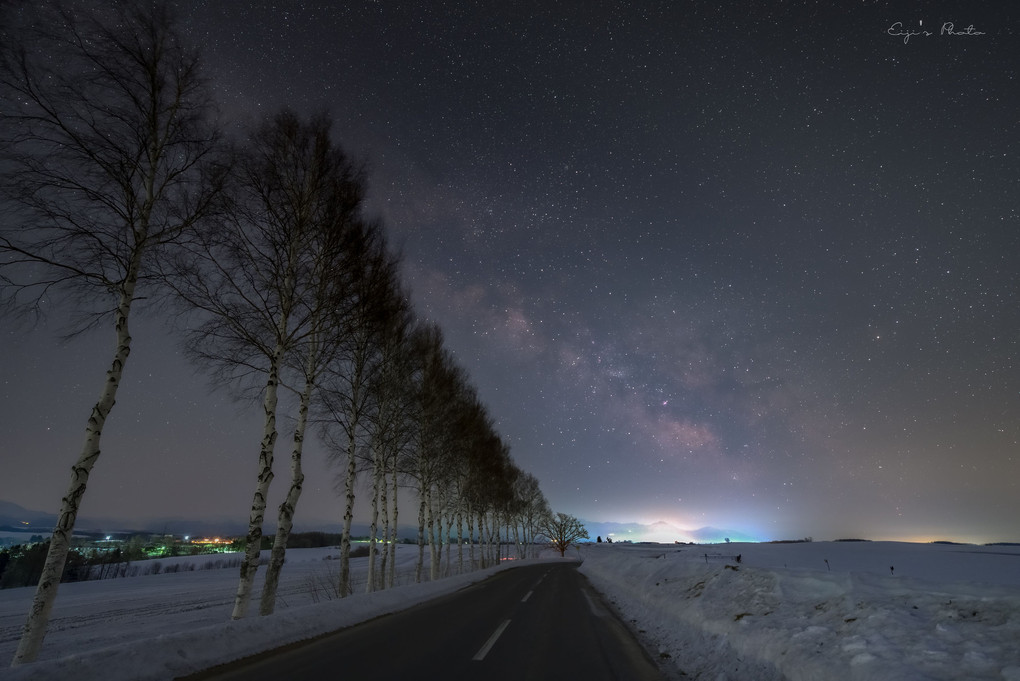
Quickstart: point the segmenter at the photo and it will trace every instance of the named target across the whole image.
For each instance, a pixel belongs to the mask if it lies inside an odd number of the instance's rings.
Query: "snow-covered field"
[[[363,593],[368,559],[352,559],[352,580],[356,595],[339,601],[332,593],[339,567],[337,548],[289,550],[281,577],[275,614],[268,617],[251,616],[238,622],[229,620],[238,579],[238,568],[212,570],[200,569],[208,561],[238,559],[242,554],[223,554],[161,559],[162,574],[61,585],[39,662],[9,669],[35,587],[0,590],[0,679],[98,681],[170,679],[374,618],[456,590],[514,565],[513,560],[493,569],[468,572],[430,583],[413,584],[418,547],[398,545],[396,588],[369,594]],[[257,572],[251,613],[257,613],[265,567]],[[451,551],[454,571],[457,565],[456,547]],[[183,567],[195,563],[194,571]]]
[[[601,545],[586,549],[582,571],[644,635],[654,656],[668,661],[690,678],[719,680],[755,679],[895,681],[949,679],[1020,681],[1020,547],[890,543],[816,543],[792,544],[737,544],[706,546]]]
[[[582,570],[642,634],[654,657],[688,678],[718,681],[744,679],[988,679],[1020,681],[1020,548],[890,543],[812,543],[800,544],[738,544],[703,546],[590,545],[581,549]],[[291,550],[282,576],[279,603],[275,615],[229,622],[237,569],[200,570],[62,585],[40,662],[7,670],[34,588],[0,590],[0,679],[168,679],[395,611],[488,577],[494,570],[465,573],[427,584],[412,584],[416,547],[401,546],[398,554],[399,588],[340,600],[330,599],[329,586],[337,567],[335,549]],[[209,556],[162,560],[163,566],[208,561]],[[355,572],[363,581],[365,559],[356,559]],[[508,569],[519,563],[509,561],[496,569]]]

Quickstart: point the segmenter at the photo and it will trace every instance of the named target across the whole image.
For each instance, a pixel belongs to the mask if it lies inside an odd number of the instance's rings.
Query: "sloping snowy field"
[[[890,543],[815,543],[797,544],[738,544],[703,546],[590,545],[581,550],[582,570],[643,634],[653,656],[694,679],[792,679],[988,679],[1020,681],[1020,548]],[[168,679],[373,618],[455,590],[493,574],[493,570],[473,572],[426,584],[412,584],[416,548],[403,546],[398,553],[400,588],[338,600],[330,599],[329,587],[336,573],[335,548],[289,551],[276,615],[229,622],[238,569],[200,570],[62,585],[40,662],[8,670],[34,588],[0,590],[0,679]],[[164,570],[176,563],[208,563],[210,556],[161,560]],[[352,563],[363,584],[365,558]],[[518,563],[509,561],[497,569],[509,569]]]
[[[865,680],[987,679],[1020,681],[1020,547],[881,543],[817,543],[791,544],[734,544],[719,546],[649,546],[603,545],[587,549],[582,571],[650,641],[653,656],[667,660],[693,679]]]
[[[512,560],[492,569],[468,572],[430,583],[413,584],[418,547],[398,545],[396,588],[365,595],[366,558],[351,559],[354,596],[339,601],[332,593],[339,567],[337,548],[289,550],[281,577],[275,614],[266,618],[254,614],[240,621],[229,621],[238,578],[238,568],[201,570],[206,563],[241,557],[239,553],[160,559],[162,574],[61,585],[39,661],[12,669],[6,667],[13,657],[35,587],[0,590],[0,679],[42,681],[73,678],[77,681],[124,681],[170,679],[368,620],[449,593],[515,565]],[[265,567],[258,572],[250,613],[257,613]],[[451,552],[454,570],[457,564],[456,548]],[[184,567],[190,563],[197,565],[193,572]]]

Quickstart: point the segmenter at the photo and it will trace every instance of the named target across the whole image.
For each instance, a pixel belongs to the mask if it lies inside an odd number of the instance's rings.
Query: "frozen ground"
[[[1020,681],[1020,548],[880,543],[815,543],[805,544],[738,544],[703,546],[590,545],[580,551],[583,573],[614,603],[676,677],[719,681],[785,679],[988,679]],[[414,547],[400,547],[398,589],[331,600],[328,587],[336,570],[335,549],[291,550],[282,578],[280,599],[276,615],[228,621],[238,570],[200,570],[62,585],[40,662],[15,669],[5,669],[14,652],[33,589],[0,590],[0,679],[167,679],[398,610],[488,577],[493,570],[473,572],[426,584],[413,585]],[[201,557],[162,560],[164,569],[172,564],[211,559]],[[363,580],[365,559],[354,562]]]

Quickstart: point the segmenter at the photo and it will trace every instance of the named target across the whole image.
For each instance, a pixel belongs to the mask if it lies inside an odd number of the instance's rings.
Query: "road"
[[[577,564],[549,563],[522,567],[497,573],[492,578],[439,599],[322,637],[312,642],[288,647],[188,678],[214,681],[362,678],[380,681],[415,678],[508,681],[582,678],[588,681],[660,681],[664,678],[639,644],[577,570]]]

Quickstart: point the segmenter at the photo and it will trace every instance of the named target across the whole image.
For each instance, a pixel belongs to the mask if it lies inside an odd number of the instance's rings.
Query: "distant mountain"
[[[705,527],[692,530],[683,529],[662,521],[649,524],[633,523],[603,522],[580,520],[587,530],[592,541],[601,536],[603,540],[611,537],[614,542],[621,541],[670,543],[678,542],[713,543],[724,543],[727,538],[735,542],[753,542],[758,540],[742,531]]]
[[[170,518],[139,521],[125,521],[121,519],[78,517],[74,529],[79,532],[105,532],[110,533],[133,532],[161,532],[165,527],[167,532],[175,532],[173,528],[190,521]],[[21,531],[47,535],[51,533],[57,521],[57,514],[31,510],[11,502],[0,500],[0,528],[15,531]],[[216,528],[217,532],[225,535],[229,533],[218,529],[223,525],[226,530],[231,524],[216,522],[210,523],[201,521],[194,523],[197,529],[193,534],[202,534],[205,528]],[[232,525],[243,527],[240,523],[233,523]]]
[[[244,536],[247,532],[246,518],[223,517],[196,519],[172,517],[133,520],[79,517],[75,527],[77,532],[123,533],[128,534],[166,534],[200,536]],[[599,535],[605,540],[610,537],[615,541],[671,543],[678,542],[723,543],[727,537],[734,542],[754,542],[758,539],[739,531],[707,527],[689,530],[661,521],[650,524],[588,521],[581,520],[593,542]],[[55,514],[30,510],[13,503],[0,500],[0,530],[17,531],[50,535],[57,519]],[[294,532],[318,531],[338,533],[342,530],[340,522],[313,520],[297,523]],[[369,525],[356,523],[352,528],[353,536],[365,536],[369,534]],[[416,537],[416,528],[401,526],[400,537]],[[268,521],[264,527],[264,535],[275,534],[276,524]]]
[[[703,543],[720,543],[724,542],[728,539],[734,542],[757,542],[761,539],[737,530],[731,530],[721,529],[707,526],[697,530],[689,531],[693,538],[692,541]]]
[[[52,531],[56,521],[56,515],[38,511],[33,511],[11,502],[0,500],[0,526],[14,530],[23,530],[27,531],[45,528],[47,532]]]
[[[247,534],[247,520],[227,517],[195,519],[176,516],[133,520],[88,517],[82,516],[77,519],[75,532],[94,532],[110,534],[165,534],[198,536],[242,536]],[[0,500],[0,530],[49,535],[55,526],[57,518],[56,514],[30,510],[11,502]],[[340,533],[342,529],[341,522],[311,521],[295,523],[294,532],[320,531],[330,533]],[[355,523],[352,527],[352,536],[368,536],[370,525]],[[413,537],[418,532],[415,528],[401,526],[400,537]],[[267,522],[263,528],[264,534],[270,535],[276,532],[275,522]]]
[[[134,533],[161,533],[203,535],[237,535],[246,533],[246,523],[230,519],[209,519],[197,520],[172,517],[137,520],[129,520],[80,516],[75,523],[75,532]],[[0,500],[0,529],[12,531],[21,531],[49,535],[57,522],[57,514],[26,509],[18,504]]]

